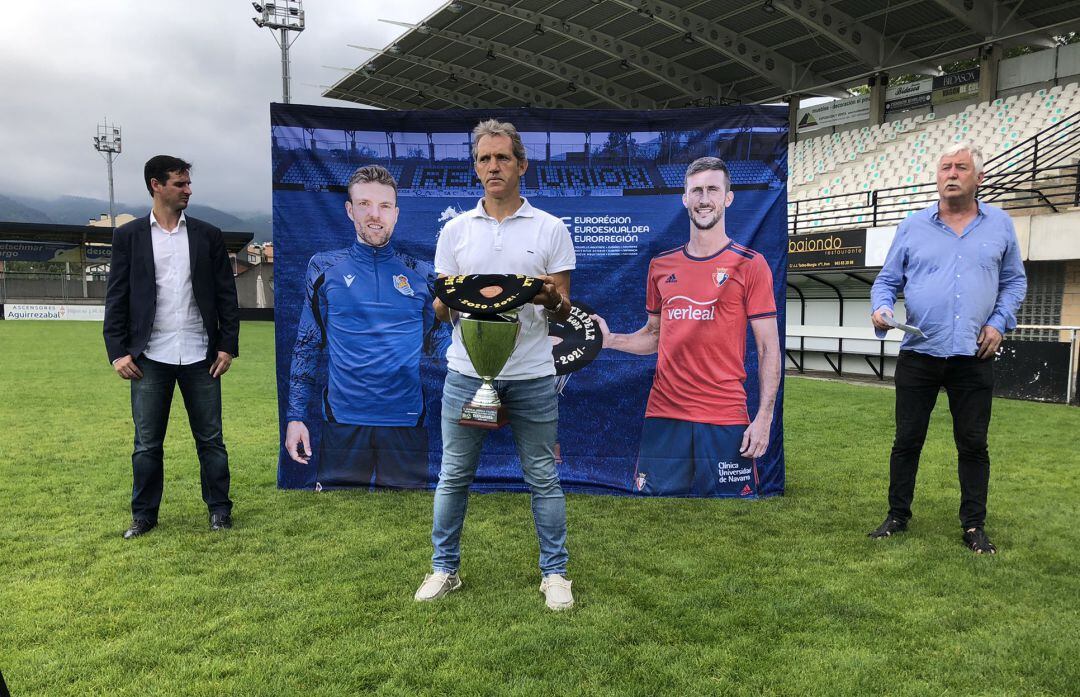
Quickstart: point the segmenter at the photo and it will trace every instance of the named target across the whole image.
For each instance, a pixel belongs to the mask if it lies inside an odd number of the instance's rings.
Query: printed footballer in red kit
[[[725,211],[734,199],[727,167],[720,158],[706,157],[694,161],[687,169],[683,199],[690,221],[690,239],[685,245],[658,254],[650,263],[646,281],[646,324],[634,334],[612,333],[602,317],[595,317],[604,337],[604,348],[640,355],[657,354],[657,367],[646,409],[637,466],[630,486],[634,492],[649,495],[700,496],[755,496],[758,482],[754,460],[767,451],[781,367],[778,329],[771,270],[762,255],[731,240],[726,233]],[[744,360],[748,326],[753,333],[759,361],[760,405],[755,415],[747,413]]]

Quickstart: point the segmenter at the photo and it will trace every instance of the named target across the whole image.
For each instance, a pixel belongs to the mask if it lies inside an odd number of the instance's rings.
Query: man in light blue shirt
[[[882,539],[907,529],[920,454],[940,387],[945,387],[953,417],[961,496],[960,515],[964,541],[976,554],[997,552],[984,531],[989,473],[987,434],[991,413],[993,382],[993,360],[1005,333],[1016,326],[1016,312],[1026,293],[1026,278],[1011,217],[1001,210],[976,200],[975,193],[983,178],[983,155],[975,145],[965,141],[949,146],[941,156],[936,174],[939,202],[909,217],[900,226],[871,292],[872,321],[881,336],[889,327],[898,291],[904,291],[907,324],[919,327],[926,336],[905,335],[895,371],[896,403],[896,433],[890,460],[889,512],[884,522],[868,535]]]

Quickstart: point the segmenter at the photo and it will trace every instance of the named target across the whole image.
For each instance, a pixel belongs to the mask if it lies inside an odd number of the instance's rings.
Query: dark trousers
[[[422,423],[415,426],[364,426],[324,422],[320,439],[317,472],[317,483],[320,488],[369,487],[374,476],[374,485],[378,487],[401,488],[422,488],[429,484],[428,460],[429,454],[427,430]]]
[[[900,352],[895,372],[896,402],[895,412],[896,432],[890,460],[890,481],[889,494],[890,516],[906,521],[910,518],[918,465],[930,418],[940,388],[945,387],[953,420],[953,432],[958,454],[958,472],[961,492],[960,521],[964,528],[982,527],[985,521],[990,464],[987,446],[987,434],[991,416],[993,381],[993,359],[981,360],[973,356],[956,356],[941,358],[906,350]]]
[[[209,376],[211,362],[207,360],[187,365],[173,365],[160,363],[141,356],[135,361],[144,376],[131,382],[132,415],[135,428],[133,457],[132,517],[156,523],[163,490],[163,448],[175,385],[179,384],[198,454],[203,499],[211,513],[230,513],[232,505],[228,495],[230,480],[227,451],[223,442],[220,380]]]

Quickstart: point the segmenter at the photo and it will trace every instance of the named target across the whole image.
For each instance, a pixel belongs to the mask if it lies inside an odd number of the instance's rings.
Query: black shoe
[[[215,531],[232,528],[232,524],[231,515],[227,513],[212,513],[210,516],[210,530]]]
[[[964,542],[971,550],[977,554],[996,554],[996,548],[991,542],[982,528],[974,528],[964,532],[962,538]]]
[[[868,536],[876,539],[889,537],[896,533],[902,532],[907,530],[907,522],[889,515],[878,528],[868,533]]]
[[[131,539],[142,535],[148,532],[156,526],[156,522],[152,522],[144,519],[133,519],[129,528],[123,534],[124,539]]]

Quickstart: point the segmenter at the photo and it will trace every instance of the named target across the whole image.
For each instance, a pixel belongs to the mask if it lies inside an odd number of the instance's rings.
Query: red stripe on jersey
[[[749,320],[776,315],[771,270],[761,254],[732,243],[717,254],[703,260],[689,256],[684,250],[655,257],[650,263],[647,282],[646,309],[660,317],[660,334],[656,372],[645,415],[720,425],[749,424],[743,383],[746,378],[744,363]]]

